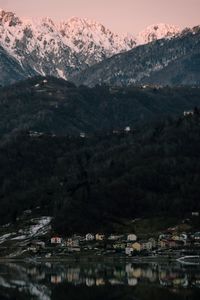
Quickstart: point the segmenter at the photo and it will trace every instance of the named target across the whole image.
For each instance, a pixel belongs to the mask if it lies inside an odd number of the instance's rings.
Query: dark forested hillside
[[[27,69],[26,71],[22,68],[18,61],[14,58],[4,49],[0,46],[0,85],[7,85],[8,83],[10,84],[17,81],[22,80],[23,80],[29,76],[34,76],[34,71],[30,72],[31,71]]]
[[[26,209],[33,209],[39,206],[42,213],[47,213],[54,216],[54,230],[65,233],[104,230],[111,231],[115,223],[123,219],[131,219],[141,216],[148,216],[167,215],[182,216],[186,213],[200,209],[199,197],[200,189],[200,117],[197,108],[194,114],[186,117],[181,116],[175,121],[169,119],[151,127],[147,126],[128,133],[123,131],[105,135],[94,135],[87,138],[56,136],[47,135],[33,136],[26,132],[20,133],[7,140],[1,141],[0,152],[0,223],[12,222]]]
[[[168,116],[176,116],[182,114],[184,110],[189,110],[196,106],[200,106],[200,88],[171,88],[167,87],[162,89],[156,88],[149,88],[143,89],[139,87],[118,88],[105,86],[90,88],[83,86],[77,87],[73,84],[60,79],[50,77],[46,78],[38,77],[11,86],[0,89],[0,136],[22,130],[27,130],[66,135],[79,135],[81,131],[90,134],[99,131],[105,132],[123,128],[127,126],[136,127],[141,124],[164,119]]]

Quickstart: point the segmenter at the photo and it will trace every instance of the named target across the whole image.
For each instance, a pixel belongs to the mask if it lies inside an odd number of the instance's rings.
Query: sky
[[[0,0],[0,8],[15,12],[18,16],[30,18],[33,17],[41,17],[46,16],[50,17],[54,20],[66,20],[71,17],[84,17],[97,20],[115,32],[124,33],[137,33],[149,25],[162,22],[177,25],[181,28],[200,25],[200,0]]]

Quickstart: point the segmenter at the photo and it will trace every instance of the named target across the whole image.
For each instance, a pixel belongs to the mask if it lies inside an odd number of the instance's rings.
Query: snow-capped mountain
[[[176,26],[162,23],[158,23],[160,24],[156,24],[149,26],[144,30],[139,33],[137,37],[137,44],[140,45],[149,43],[160,39],[167,38],[171,38],[179,34],[180,34],[180,28]]]
[[[84,58],[84,61],[89,65],[91,65],[115,54],[118,53],[129,50],[136,46],[135,38],[132,36],[122,36],[115,34],[101,24],[95,21],[87,19],[83,19],[74,17],[66,22],[61,22],[58,27],[60,33],[61,33],[64,43],[72,49],[79,55]]]
[[[46,75],[47,74],[56,76],[66,78],[68,73],[70,73],[80,66],[77,58],[71,49],[63,43],[61,35],[52,20],[48,19],[34,20],[24,20],[19,18],[13,13],[8,13],[2,10],[0,12],[0,42],[2,47],[19,62],[23,69],[35,71],[38,74]]]
[[[129,50],[135,46],[135,42],[133,37],[125,36],[120,36],[113,33],[97,22],[86,19],[73,18],[66,22],[62,22],[55,24],[51,19],[46,18],[35,20],[28,20],[18,17],[13,13],[0,10],[0,42],[2,47],[21,64],[24,69],[32,69],[37,73],[44,75],[52,75],[64,78],[66,79],[72,72],[81,70],[117,53]]]
[[[1,9],[0,12],[0,45],[9,56],[11,58],[18,64],[16,68],[21,68],[20,72],[25,74],[25,76],[32,76],[36,74],[45,75],[50,75],[67,79],[78,72],[83,70],[112,56],[119,53],[125,52],[132,49],[138,45],[147,43],[156,39],[171,37],[178,33],[178,27],[162,24],[150,26],[136,37],[132,35],[119,35],[114,33],[99,23],[95,21],[73,17],[67,21],[54,23],[50,18],[34,19],[30,20],[19,18],[14,12],[7,12]],[[2,62],[0,58],[0,70]]]
[[[135,48],[130,51],[116,55],[109,59],[103,61],[81,72],[72,78],[70,79],[78,85],[94,86],[98,84],[104,84],[118,86],[124,86],[137,84],[180,85],[200,85],[200,26],[197,26],[191,29],[186,29],[175,38],[161,39]]]

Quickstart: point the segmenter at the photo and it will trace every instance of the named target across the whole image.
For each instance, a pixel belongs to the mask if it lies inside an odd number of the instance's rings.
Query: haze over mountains
[[[47,18],[36,20],[29,20],[17,17],[13,12],[7,12],[1,9],[0,12],[0,44],[2,48],[1,52],[0,67],[2,71],[0,77],[0,83],[4,85],[31,76],[38,75],[50,75],[66,79],[69,79],[79,72],[116,54],[128,51],[139,45],[148,43],[163,38],[170,38],[179,34],[180,31],[178,27],[165,24],[160,24],[151,26],[137,35],[136,37],[132,35],[119,35],[112,32],[101,24],[95,21],[73,17],[67,21],[55,23],[51,19]],[[8,61],[12,62],[8,66]]]

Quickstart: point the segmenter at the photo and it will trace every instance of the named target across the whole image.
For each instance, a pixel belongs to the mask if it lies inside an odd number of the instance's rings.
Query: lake
[[[120,299],[129,300],[170,300],[195,300],[200,299],[200,266],[186,266],[176,263],[168,264],[170,263],[151,263],[145,264],[123,261],[114,262],[107,260],[108,261],[88,262],[67,262],[57,263],[53,262],[39,263],[19,263],[15,262],[9,263],[0,263],[0,300],[6,300],[10,299],[14,300],[18,299],[59,300],[57,299],[66,300],[116,300]]]

